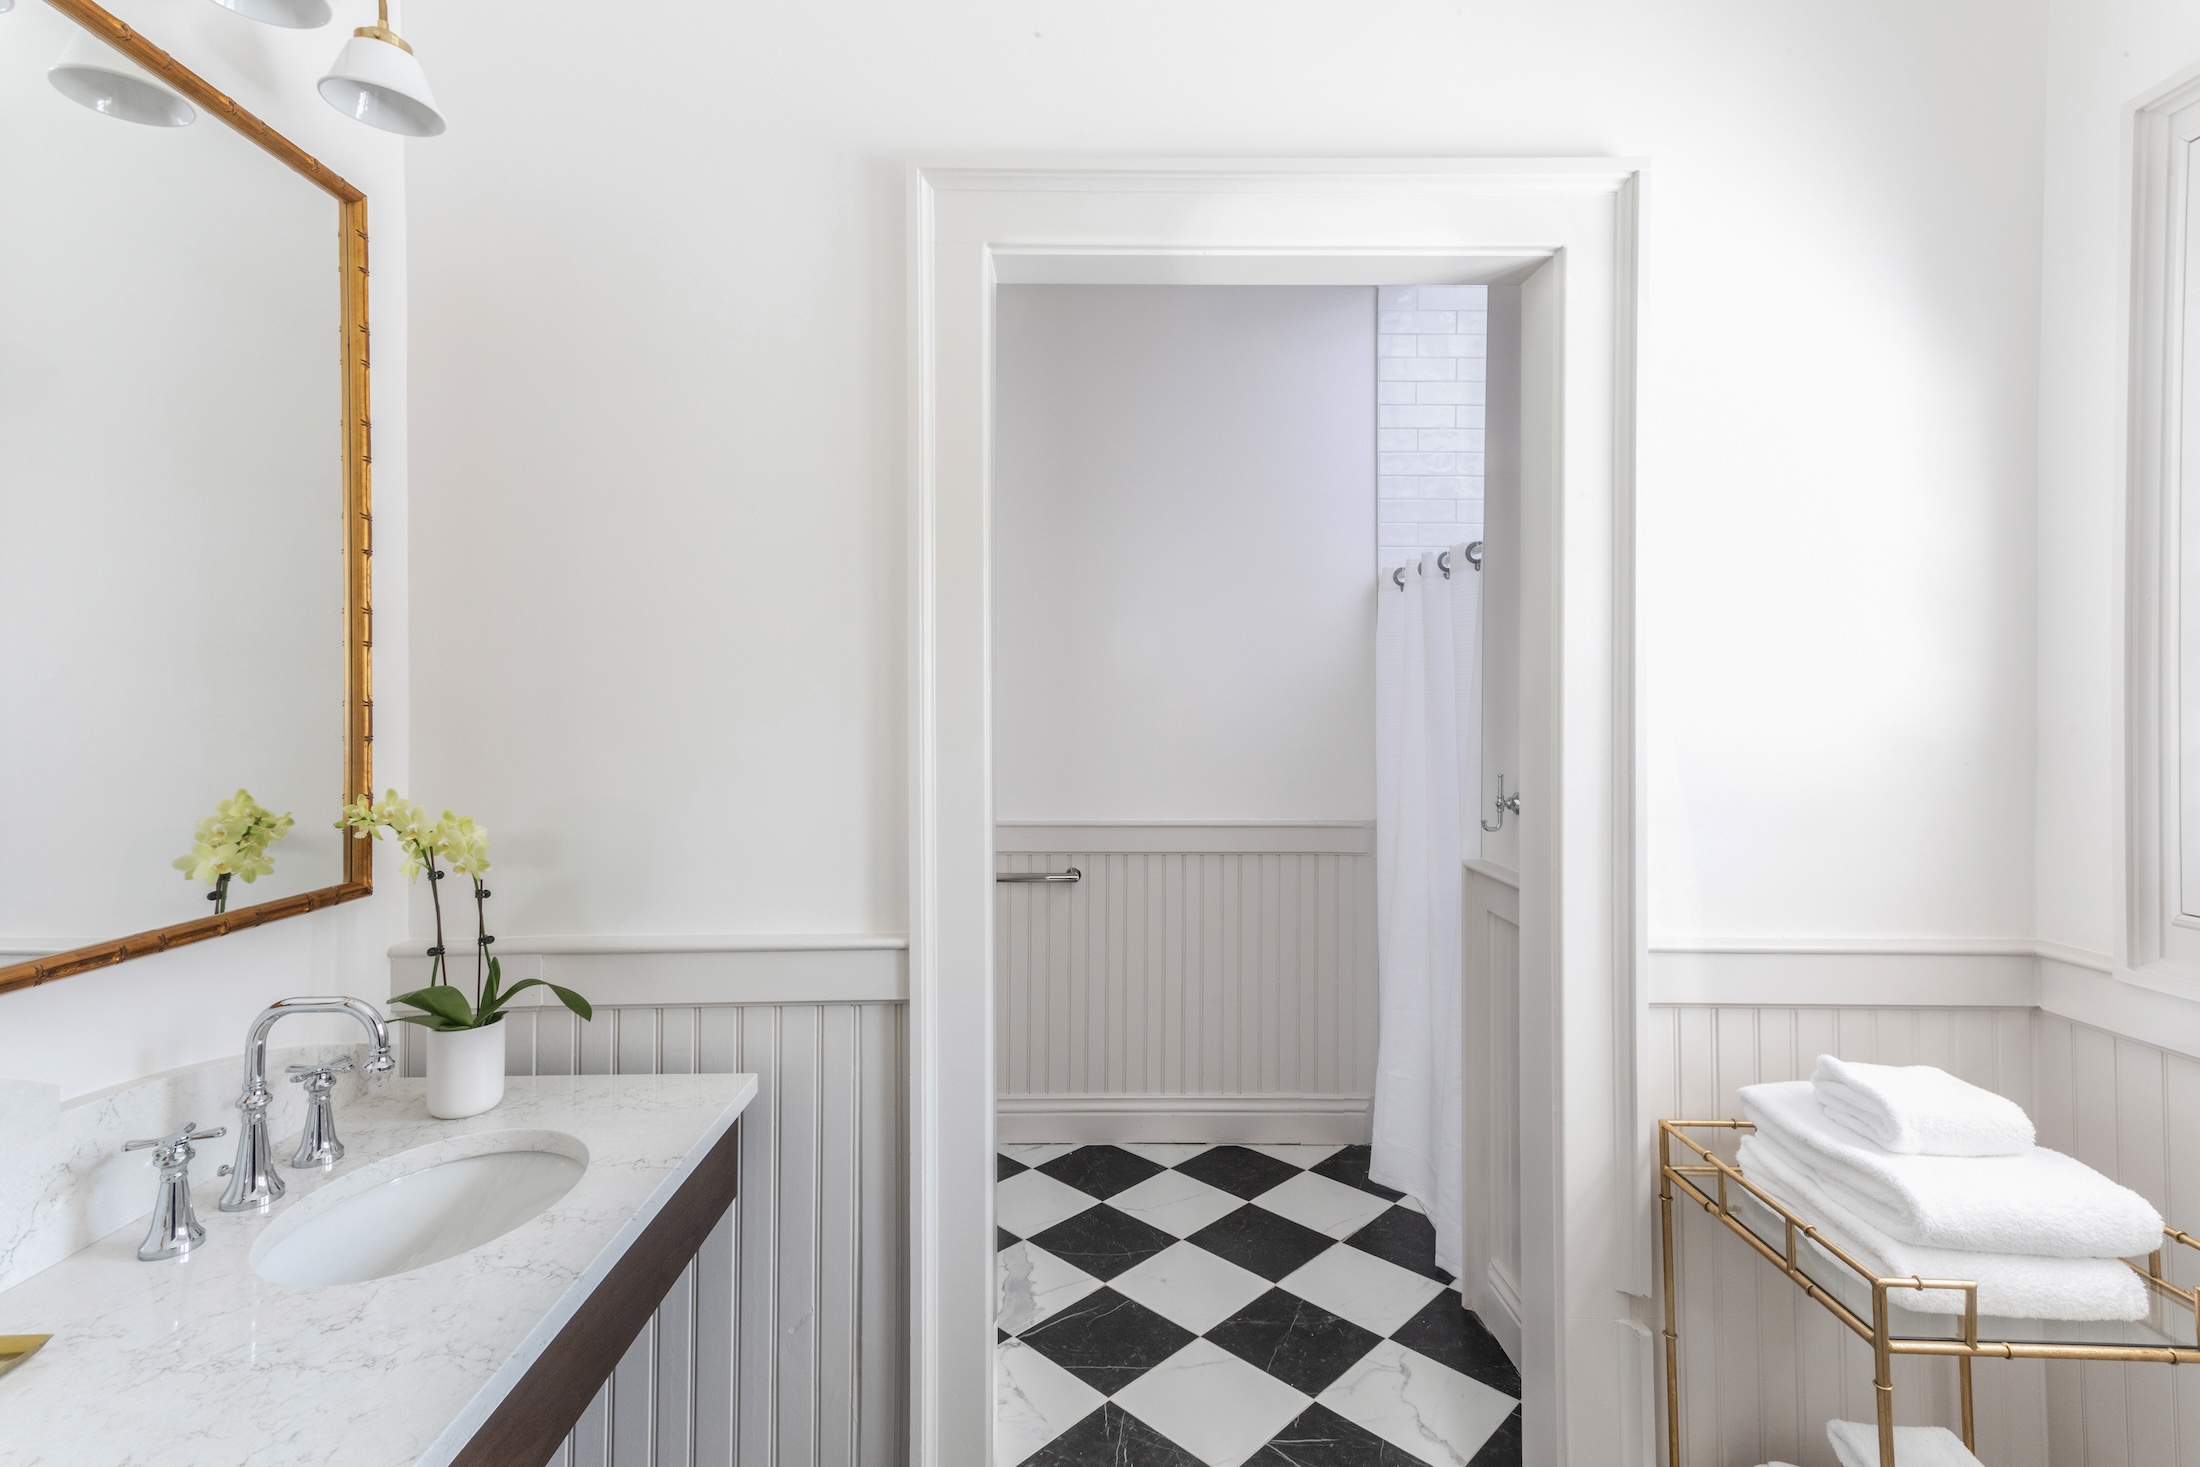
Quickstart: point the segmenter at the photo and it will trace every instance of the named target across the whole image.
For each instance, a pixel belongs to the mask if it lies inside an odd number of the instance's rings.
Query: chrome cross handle
[[[330,1166],[342,1159],[345,1149],[337,1135],[334,1118],[332,1092],[337,1074],[350,1072],[356,1067],[350,1059],[326,1065],[292,1065],[288,1067],[292,1083],[303,1085],[308,1103],[308,1110],[298,1143],[288,1163],[294,1168]]]
[[[199,1132],[194,1121],[187,1121],[181,1129],[167,1137],[126,1141],[123,1150],[152,1149],[159,1176],[156,1204],[146,1237],[136,1252],[142,1262],[183,1256],[204,1239],[204,1227],[198,1223],[190,1196],[189,1163],[195,1154],[191,1142],[223,1136],[227,1128]]]

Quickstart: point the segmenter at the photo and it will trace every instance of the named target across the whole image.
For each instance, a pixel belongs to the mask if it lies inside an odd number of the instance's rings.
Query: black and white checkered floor
[[[1467,1467],[1514,1467],[1521,1459],[1518,1375],[1433,1261],[1434,1229],[1409,1200],[1367,1181],[1368,1147],[1352,1146],[1004,1145],[998,1163],[997,1467]]]

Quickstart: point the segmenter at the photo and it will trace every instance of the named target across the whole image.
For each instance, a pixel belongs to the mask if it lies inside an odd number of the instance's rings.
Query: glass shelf
[[[2072,1321],[2004,1318],[1982,1314],[1978,1321],[1978,1340],[2079,1347],[2200,1349],[2193,1307],[2149,1286],[2150,1314],[2139,1321]],[[1866,1323],[1872,1319],[1872,1288],[1868,1281],[1797,1230],[1795,1261],[1802,1274]],[[1744,1187],[1728,1185],[1727,1214],[1777,1254],[1786,1256],[1786,1219]],[[1965,1336],[1962,1313],[1927,1313],[1899,1307],[1890,1299],[1888,1334],[1896,1341],[1960,1341]],[[1716,1198],[1715,1178],[1689,1178]],[[1808,1216],[1801,1207],[1790,1207],[1800,1218]],[[2147,1259],[2132,1260],[2144,1269]]]

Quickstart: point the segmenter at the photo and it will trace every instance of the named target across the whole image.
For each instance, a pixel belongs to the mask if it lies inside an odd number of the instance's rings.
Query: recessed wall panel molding
[[[1364,1140],[1375,1055],[1374,857],[1333,848],[1295,849],[1297,827],[1237,826],[1236,849],[1121,850],[1106,827],[1047,851],[1020,850],[1005,826],[997,869],[1004,873],[1080,871],[1076,884],[1005,883],[996,887],[997,1076],[1003,1139]],[[1219,827],[1200,827],[1200,841],[1220,845]],[[1053,835],[1076,835],[1083,829],[1051,825]]]
[[[562,1009],[515,1012],[506,1020],[507,1068],[512,1074],[754,1072],[760,1077],[759,1096],[742,1118],[740,1195],[551,1462],[564,1467],[881,1467],[901,1462],[906,1433],[903,1248],[907,1225],[904,1007],[897,1002],[600,1006],[588,1025]],[[421,1074],[425,1049],[414,1026],[405,1026],[405,1073]]]

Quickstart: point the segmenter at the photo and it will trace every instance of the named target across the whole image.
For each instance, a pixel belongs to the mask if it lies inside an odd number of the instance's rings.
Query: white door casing
[[[992,1461],[994,1043],[991,966],[994,851],[989,690],[992,301],[998,283],[1519,283],[1522,287],[1521,966],[1522,1350],[1528,1461],[1600,1464],[1650,1461],[1650,1340],[1632,1297],[1649,1294],[1649,1149],[1641,1091],[1645,952],[1634,626],[1634,402],[1640,164],[1621,160],[1077,160],[924,164],[909,172],[911,384],[911,1461],[921,1467],[975,1467]]]

